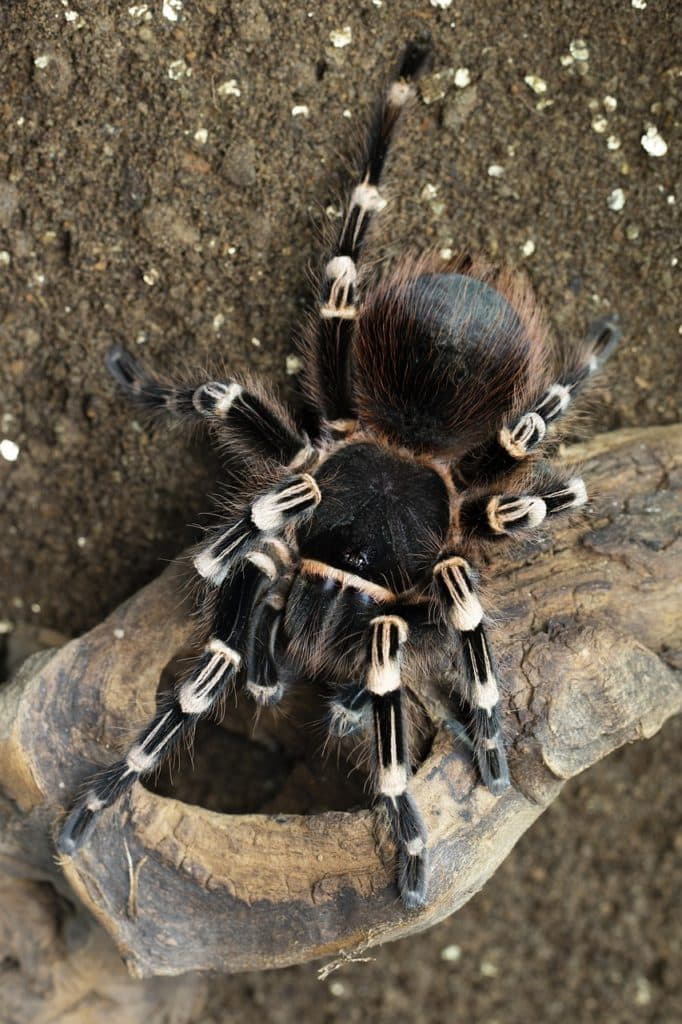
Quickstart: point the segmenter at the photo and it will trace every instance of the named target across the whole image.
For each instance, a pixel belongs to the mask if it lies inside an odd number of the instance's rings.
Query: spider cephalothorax
[[[325,267],[318,314],[302,347],[307,392],[317,416],[309,437],[298,428],[293,417],[260,387],[229,379],[185,385],[151,375],[120,347],[109,351],[108,366],[119,384],[141,407],[206,423],[231,457],[254,458],[262,469],[198,549],[193,560],[207,625],[201,652],[122,760],[91,777],[63,826],[57,843],[61,853],[72,854],[86,841],[100,813],[161,762],[198,719],[219,707],[228,689],[240,685],[258,705],[272,705],[283,699],[290,679],[323,681],[332,692],[329,729],[336,736],[367,732],[374,737],[373,789],[388,817],[399,854],[398,889],[408,908],[425,903],[428,879],[428,836],[408,786],[413,769],[405,713],[406,696],[441,685],[443,703],[464,716],[482,779],[494,794],[510,784],[500,721],[499,689],[475,567],[481,548],[492,548],[586,502],[582,479],[554,468],[539,457],[548,431],[616,345],[619,331],[608,318],[595,325],[584,343],[567,347],[559,368],[554,367],[544,325],[525,279],[464,255],[447,264],[434,256],[406,258],[380,282],[362,281],[360,262],[370,218],[385,205],[378,188],[390,137],[427,52],[418,42],[406,49],[397,78],[382,97],[369,135],[360,182],[352,192],[336,247]]]

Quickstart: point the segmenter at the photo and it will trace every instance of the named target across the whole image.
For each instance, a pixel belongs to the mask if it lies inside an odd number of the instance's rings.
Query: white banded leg
[[[293,475],[274,485],[254,500],[244,514],[227,527],[213,531],[208,542],[194,557],[194,565],[198,574],[213,586],[220,586],[226,578],[236,558],[267,538],[273,542],[289,523],[302,519],[314,510],[321,500],[320,490],[313,476],[305,473]]]
[[[583,506],[587,500],[587,492],[584,482],[581,477],[576,476],[565,480],[558,478],[551,484],[546,483],[541,490],[542,498],[545,503],[548,516],[564,513]]]
[[[407,625],[402,618],[393,615],[377,616],[371,623],[366,688],[372,698],[376,751],[376,790],[380,801],[386,809],[398,851],[398,886],[401,897],[407,908],[415,908],[425,904],[428,880],[427,832],[416,805],[408,790],[408,782],[411,771],[401,694],[401,649],[407,638]]]
[[[532,484],[535,493],[522,495],[483,495],[463,502],[459,510],[459,525],[464,532],[486,539],[497,539],[513,535],[524,530],[532,530],[541,524],[545,518],[574,510],[584,505],[588,499],[584,481],[578,476],[567,478],[551,467],[539,465],[536,470]]]
[[[247,645],[250,620],[263,588],[270,585],[278,571],[274,560],[265,554],[254,552],[241,561],[219,595],[215,614],[213,634],[185,677],[180,682],[171,698],[160,707],[151,722],[142,730],[124,758],[95,775],[88,781],[84,795],[74,806],[61,829],[57,844],[60,853],[72,855],[86,842],[95,826],[98,815],[128,791],[137,780],[158,768],[179,741],[190,733],[198,719],[215,709],[237,677]]]
[[[456,467],[456,475],[464,484],[491,481],[513,470],[542,443],[551,425],[568,411],[571,404],[587,382],[601,367],[614,350],[621,336],[616,317],[611,315],[592,322],[584,345],[576,347],[571,365],[537,400],[519,419],[503,426],[496,436],[463,457]]]
[[[485,785],[495,794],[502,792],[510,784],[500,720],[499,690],[493,661],[483,623],[483,612],[475,587],[475,576],[468,562],[459,556],[453,555],[442,560],[435,566],[433,574],[443,614],[450,625],[460,636],[462,644],[464,676],[466,684],[465,700],[469,713],[469,720],[466,724],[471,736],[480,773]]]
[[[235,381],[208,381],[199,385],[179,382],[150,373],[128,351],[116,345],[107,353],[107,367],[119,385],[135,403],[152,413],[165,413],[190,420],[200,420],[227,432],[227,440],[244,450],[270,458],[287,465],[302,457],[309,447],[306,438],[298,432],[289,414],[283,409],[253,393]]]
[[[510,536],[526,529],[533,529],[541,524],[547,513],[547,508],[543,499],[537,495],[498,495],[484,495],[463,501],[459,508],[459,526],[463,533],[486,539],[497,539]]]
[[[245,685],[245,693],[260,706],[272,706],[278,703],[284,695],[284,683],[281,672],[281,635],[282,617],[290,582],[287,577],[284,587],[274,586],[254,614],[250,635],[247,659],[247,679]]]
[[[350,349],[354,321],[358,312],[357,282],[359,261],[372,217],[387,205],[378,189],[387,153],[397,121],[407,102],[414,93],[414,81],[423,65],[429,48],[420,42],[415,42],[406,47],[396,79],[385,92],[370,125],[359,182],[352,190],[337,243],[324,271],[315,350],[316,359],[315,378],[322,415],[327,421],[352,419],[353,405],[350,375]]]

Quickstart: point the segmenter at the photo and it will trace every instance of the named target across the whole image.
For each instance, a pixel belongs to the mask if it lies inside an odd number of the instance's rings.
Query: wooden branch
[[[368,809],[307,814],[222,814],[152,793],[137,784],[130,799],[106,812],[88,845],[60,866],[72,889],[113,938],[132,973],[144,977],[205,969],[228,972],[277,966],[348,953],[419,931],[451,914],[481,888],[529,826],[557,795],[565,781],[626,742],[652,736],[682,705],[673,652],[680,635],[680,540],[675,530],[680,498],[680,428],[617,431],[569,451],[571,461],[580,460],[594,500],[593,514],[556,532],[541,551],[506,566],[496,577],[495,592],[503,616],[493,635],[508,687],[512,789],[495,799],[478,783],[467,752],[441,727],[413,783],[431,837],[433,869],[430,906],[418,913],[407,913],[395,897],[393,849],[381,821]],[[0,694],[0,779],[17,811],[15,851],[55,878],[50,837],[79,783],[95,763],[106,763],[153,709],[158,680],[175,652],[187,647],[191,627],[171,569],[129,601],[101,625],[55,654]],[[303,764],[290,774],[280,806],[310,806],[300,795],[308,785],[319,802],[324,772],[307,758],[294,715],[262,719],[257,735],[282,744]],[[241,706],[230,718],[245,721]]]

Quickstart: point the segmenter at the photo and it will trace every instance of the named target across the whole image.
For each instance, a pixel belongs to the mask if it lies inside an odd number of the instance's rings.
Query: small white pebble
[[[610,95],[606,95],[603,100],[603,104],[606,111],[610,113],[615,111],[617,108],[617,101],[616,97]]]
[[[41,611],[41,607],[39,603],[35,602],[31,604],[31,612],[34,614],[39,614]]]
[[[218,95],[223,97],[230,96],[241,97],[241,91],[235,79],[230,79],[222,83],[217,89]]]
[[[453,0],[430,0],[431,6],[445,10],[449,8],[452,4]]]
[[[298,355],[294,354],[289,354],[286,358],[285,370],[287,375],[292,376],[300,372],[304,365]]]
[[[215,332],[219,331],[223,325],[225,321],[225,316],[221,313],[219,313],[214,316],[212,323],[212,327]]]
[[[148,4],[136,4],[128,8],[129,15],[134,18],[141,18],[145,17],[147,21],[151,18],[151,14]]]
[[[599,134],[605,133],[608,127],[608,123],[606,118],[602,115],[598,115],[592,119],[591,126],[594,131]]]
[[[125,633],[124,629],[120,628],[116,628],[113,630],[113,634],[116,639],[122,639],[125,637]]]
[[[607,199],[607,207],[613,211],[618,212],[624,208],[625,202],[625,194],[623,188],[616,188],[612,190]]]
[[[571,55],[576,61],[585,62],[589,60],[589,49],[586,41],[582,38],[578,38],[571,41],[569,45],[569,50]]]
[[[439,256],[442,260],[447,261],[451,260],[453,256],[453,251],[451,247],[446,246],[439,250]]]
[[[10,620],[4,619],[0,621],[0,635],[5,635],[10,633],[13,629],[13,624]]]
[[[191,77],[192,73],[192,70],[183,59],[176,59],[168,65],[167,73],[169,78],[176,81]]]
[[[667,204],[672,206],[676,204],[676,199],[675,195],[671,193],[666,196],[666,200]]]
[[[202,145],[206,145],[208,138],[208,130],[205,128],[199,128],[194,134],[194,140],[197,144]]]
[[[177,22],[183,7],[183,0],[163,0],[162,9],[162,13],[163,17],[172,22]]]
[[[637,1006],[646,1006],[650,1004],[652,999],[652,995],[651,986],[648,980],[645,976],[641,975],[635,977],[635,990],[634,1001]]]
[[[76,10],[68,9],[64,11],[65,20],[69,23],[73,23],[77,22],[80,17],[79,13]]]
[[[647,124],[645,134],[641,136],[641,144],[644,149],[650,156],[658,158],[664,156],[667,152],[668,148],[667,144],[662,137],[654,124]]]
[[[11,259],[10,253],[6,250],[0,250],[0,266],[5,266],[5,267],[10,265]]]
[[[632,223],[627,225],[625,230],[626,238],[630,241],[634,241],[638,239],[640,235],[640,230],[637,224]]]
[[[631,0],[633,8],[637,10],[645,10],[647,6],[647,0]]]
[[[498,967],[492,962],[488,960],[483,960],[480,964],[480,973],[485,977],[494,977],[498,975],[499,971]]]
[[[570,66],[575,62],[573,57],[570,53],[560,56],[560,62],[561,66],[565,68]]]
[[[346,993],[346,987],[342,981],[335,980],[329,983],[329,990],[332,995],[338,998],[344,996]]]
[[[606,141],[607,147],[610,151],[615,151],[619,149],[621,145],[621,139],[616,135],[609,135]]]
[[[324,211],[328,219],[333,220],[339,219],[343,217],[343,209],[333,204],[329,204]]]
[[[541,95],[547,92],[547,84],[545,80],[534,74],[529,74],[524,77],[524,83],[537,95]]]
[[[306,118],[309,116],[310,111],[308,106],[304,104],[299,105],[292,106],[291,113],[294,118],[295,117],[302,116]]]
[[[6,461],[13,462],[17,460],[20,450],[19,446],[12,440],[5,438],[0,443],[0,454]]]
[[[143,274],[143,279],[146,284],[151,287],[155,285],[158,281],[160,277],[159,271],[155,268],[151,268]]]
[[[352,30],[350,26],[346,25],[341,28],[332,30],[329,35],[330,40],[335,48],[343,48],[349,45],[352,41]]]
[[[453,944],[445,947],[440,951],[440,956],[443,961],[450,962],[456,962],[460,960],[461,956],[461,948],[457,945]]]
[[[232,256],[236,254],[237,250],[238,249],[234,246],[229,246],[227,250],[228,255]]]
[[[135,340],[136,344],[141,345],[146,343],[147,339],[147,335],[145,331],[142,330],[137,333]]]
[[[87,542],[87,538],[84,536],[79,536],[77,539],[77,545],[79,548],[83,548],[86,546]]]
[[[48,66],[50,59],[48,55],[44,54],[40,55],[34,59],[34,65],[40,69],[44,69]]]
[[[454,83],[457,88],[467,88],[471,83],[471,77],[470,70],[466,67],[460,67],[455,70],[454,79]]]
[[[429,201],[435,199],[437,195],[438,191],[437,187],[431,183],[426,183],[423,187],[420,194],[420,198],[425,201]]]
[[[504,166],[497,164],[490,164],[487,169],[487,173],[490,177],[497,178],[504,176],[505,171]]]
[[[533,255],[535,251],[536,247],[535,243],[533,239],[527,239],[521,247],[522,256],[529,257]]]
[[[254,335],[251,339],[251,344],[256,348],[260,348],[262,344],[261,339]]]
[[[343,110],[342,116],[347,119],[351,119],[352,117],[352,111],[347,108]]]

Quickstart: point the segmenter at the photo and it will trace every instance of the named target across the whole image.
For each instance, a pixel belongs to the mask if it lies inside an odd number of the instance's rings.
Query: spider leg
[[[187,737],[199,719],[214,711],[236,680],[249,650],[252,611],[281,572],[281,568],[274,559],[262,552],[252,552],[239,562],[221,588],[217,598],[211,635],[189,671],[179,683],[170,700],[161,704],[152,720],[138,735],[124,758],[91,777],[83,796],[74,806],[61,829],[57,842],[59,853],[71,855],[85,843],[95,827],[99,814],[126,793],[136,781],[154,771],[181,740]]]
[[[209,381],[198,384],[178,382],[153,374],[122,347],[114,346],[107,354],[107,367],[116,381],[132,401],[151,414],[164,413],[196,423],[206,423],[235,447],[252,454],[264,456],[288,464],[301,460],[309,450],[307,439],[299,433],[285,410],[232,380]]]
[[[373,774],[373,785],[377,803],[386,808],[399,855],[398,881],[401,897],[408,908],[419,906],[425,902],[428,870],[427,834],[414,800],[407,790],[411,769],[401,695],[401,650],[408,637],[408,627],[403,617],[383,612],[396,604],[396,594],[382,586],[324,563],[303,559],[287,600],[285,623],[291,657],[303,664],[313,664],[318,675],[345,679],[332,702],[331,726],[337,735],[347,735],[364,726],[366,711],[371,708],[374,731],[375,770]]]
[[[541,524],[547,517],[570,511],[584,505],[587,500],[587,492],[582,478],[578,476],[569,476],[545,467],[531,482],[528,494],[497,494],[488,492],[463,500],[458,510],[460,531],[469,538],[495,540],[507,538],[525,530],[531,530]]]
[[[475,574],[467,561],[459,556],[451,555],[436,563],[433,573],[441,609],[448,625],[457,632],[462,643],[465,690],[461,695],[465,709],[468,713],[467,727],[472,739],[477,764],[484,783],[495,794],[499,794],[510,784],[500,720],[499,692],[494,661],[483,623],[483,611],[475,588]]]
[[[336,692],[329,704],[329,717],[328,728],[331,735],[339,739],[360,733],[369,722],[369,713],[372,701],[371,695],[366,688],[364,681],[347,684],[342,690]]]
[[[576,397],[588,380],[601,368],[620,340],[621,333],[615,316],[608,316],[592,322],[584,345],[575,351],[567,368],[559,377],[516,422],[503,426],[497,434],[482,445],[464,456],[457,464],[455,470],[458,479],[465,484],[490,482],[513,470],[542,443],[550,426],[565,414]]]
[[[385,161],[394,130],[405,105],[414,94],[414,83],[425,62],[429,49],[427,41],[414,41],[405,48],[396,78],[382,96],[372,120],[366,140],[360,180],[352,192],[339,236],[332,254],[325,267],[316,333],[312,348],[314,365],[311,369],[312,388],[319,410],[330,426],[343,434],[350,428],[354,414],[350,369],[350,350],[358,308],[357,284],[359,260],[373,214],[382,210],[387,203],[378,190]]]
[[[246,693],[259,705],[270,707],[280,702],[285,690],[284,678],[281,672],[282,654],[281,630],[282,626],[282,613],[291,579],[288,573],[275,582],[262,603],[255,609],[246,659],[247,669]]]
[[[203,545],[194,558],[194,566],[198,574],[212,586],[220,586],[226,577],[234,560],[259,543],[267,539],[274,543],[287,526],[300,521],[312,512],[321,500],[320,490],[314,478],[308,473],[290,475],[260,494],[226,527],[221,527],[210,533],[208,544]]]
[[[405,907],[412,908],[423,906],[426,899],[428,876],[427,832],[416,803],[407,788],[411,771],[401,692],[401,675],[400,671],[401,649],[408,637],[407,625],[403,619],[394,615],[381,615],[371,621],[366,689],[371,694],[375,736],[376,769],[375,782],[378,801],[386,810],[398,851],[398,888]]]

